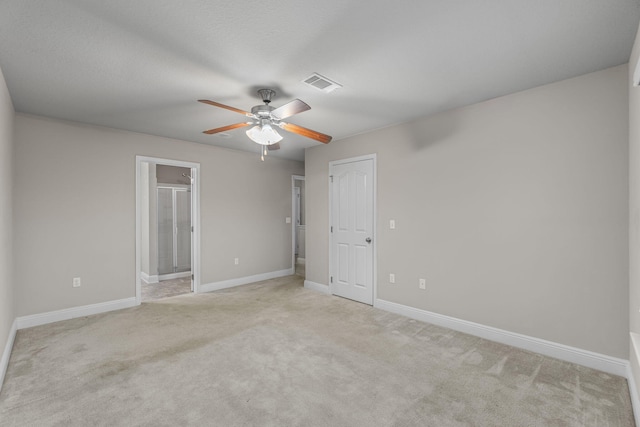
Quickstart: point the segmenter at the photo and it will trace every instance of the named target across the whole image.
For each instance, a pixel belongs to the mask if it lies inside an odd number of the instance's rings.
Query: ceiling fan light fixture
[[[283,138],[271,125],[267,120],[260,125],[257,125],[246,131],[246,135],[252,140],[257,143],[261,145],[271,145],[276,143],[282,140]]]

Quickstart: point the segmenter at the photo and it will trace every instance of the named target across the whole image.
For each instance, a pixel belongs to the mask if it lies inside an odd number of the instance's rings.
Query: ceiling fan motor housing
[[[269,105],[264,104],[266,105],[259,105],[252,107],[251,112],[251,113],[259,118],[269,118],[271,113],[275,108]]]

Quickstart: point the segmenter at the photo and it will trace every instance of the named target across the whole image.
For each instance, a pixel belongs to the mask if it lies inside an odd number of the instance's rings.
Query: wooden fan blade
[[[228,106],[223,104],[208,100],[198,100],[198,103],[199,102],[226,109],[235,112],[245,115],[249,117],[253,117],[253,115],[252,114],[248,112],[234,107]]]
[[[325,144],[329,143],[332,139],[332,137],[328,135],[318,132],[314,131],[310,129],[293,124],[289,123],[280,123],[279,126],[283,129],[287,131],[301,135],[318,141]]]
[[[268,150],[271,151],[279,150],[281,147],[279,142],[267,146]]]
[[[302,112],[312,109],[309,105],[298,99],[296,99],[276,109],[271,111],[271,115],[276,118],[281,120]]]
[[[208,130],[204,131],[203,132],[203,133],[208,134],[214,134],[222,132],[239,128],[249,126],[250,124],[251,123],[241,122],[243,123],[238,123],[226,126]]]

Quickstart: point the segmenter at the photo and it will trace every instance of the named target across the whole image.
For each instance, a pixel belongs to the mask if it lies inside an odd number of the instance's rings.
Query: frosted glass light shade
[[[278,133],[268,124],[265,124],[261,126],[257,125],[246,131],[247,136],[252,140],[257,143],[263,145],[271,145],[277,143],[284,138]]]

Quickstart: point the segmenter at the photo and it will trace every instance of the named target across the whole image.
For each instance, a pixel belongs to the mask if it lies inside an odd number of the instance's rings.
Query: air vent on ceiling
[[[316,73],[303,80],[303,82],[315,88],[324,92],[330,92],[334,90],[342,87],[342,85]]]

